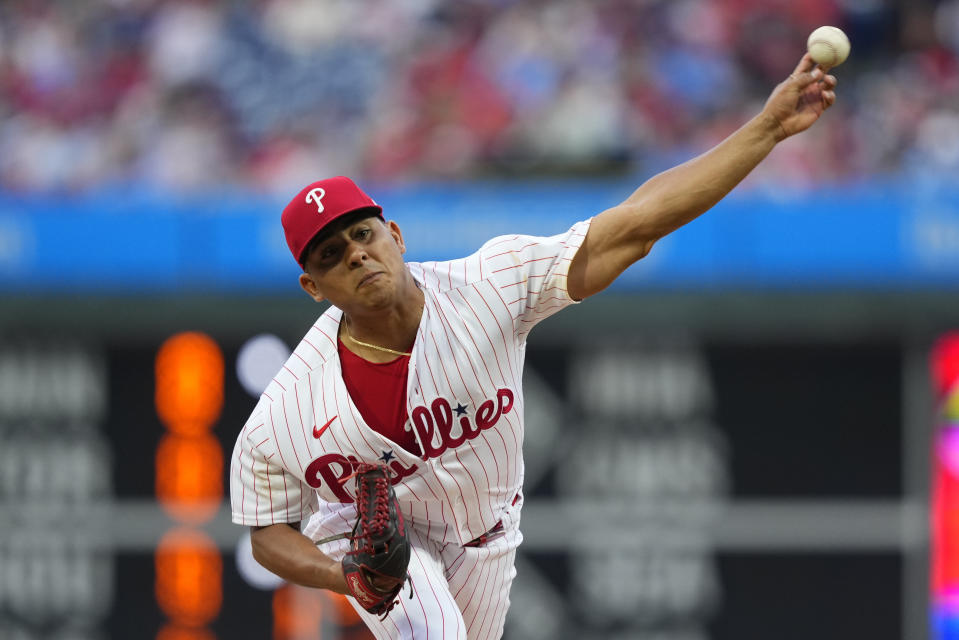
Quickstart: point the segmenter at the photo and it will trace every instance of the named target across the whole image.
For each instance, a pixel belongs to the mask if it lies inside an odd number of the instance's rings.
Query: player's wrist
[[[319,580],[325,589],[338,593],[348,595],[349,593],[341,562],[329,559],[328,562],[317,568],[319,576]]]
[[[751,124],[755,127],[758,133],[764,140],[768,140],[772,146],[786,139],[789,135],[780,119],[768,109],[763,109],[753,120]]]

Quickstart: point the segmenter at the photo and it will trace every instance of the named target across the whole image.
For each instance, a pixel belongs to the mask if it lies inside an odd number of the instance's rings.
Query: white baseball
[[[812,32],[807,41],[807,49],[814,61],[825,67],[833,67],[837,66],[846,60],[850,52],[851,47],[849,39],[841,29],[831,26],[821,26]]]

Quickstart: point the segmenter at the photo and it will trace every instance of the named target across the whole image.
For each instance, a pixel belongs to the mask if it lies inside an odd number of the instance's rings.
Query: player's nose
[[[368,255],[363,245],[355,242],[350,242],[346,249],[346,254],[348,262],[351,266],[358,266],[363,264],[368,259]]]

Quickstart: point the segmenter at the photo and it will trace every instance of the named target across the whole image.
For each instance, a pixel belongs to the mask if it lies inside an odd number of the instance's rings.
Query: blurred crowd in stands
[[[754,184],[814,187],[824,181],[857,181],[904,172],[959,176],[959,0],[242,0],[3,0],[0,4],[0,189],[16,192],[71,191],[134,185],[161,191],[195,192],[237,185],[284,194],[319,176],[345,174],[369,181],[453,180],[492,176],[649,175],[705,150],[758,112],[770,90],[792,70],[812,29],[825,23],[843,27],[853,43],[849,61],[838,69],[840,101],[815,134],[788,140],[750,180]]]

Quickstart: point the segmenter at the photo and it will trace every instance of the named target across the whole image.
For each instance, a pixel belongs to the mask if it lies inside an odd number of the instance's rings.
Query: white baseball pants
[[[413,527],[408,528],[412,551],[408,569],[412,585],[412,598],[409,585],[405,586],[398,603],[384,620],[365,611],[352,598],[348,599],[378,640],[414,639],[419,640],[494,640],[501,637],[509,604],[509,591],[516,572],[514,565],[516,550],[522,540],[517,509],[504,523],[502,534],[494,536],[479,547],[466,547],[429,540]]]

